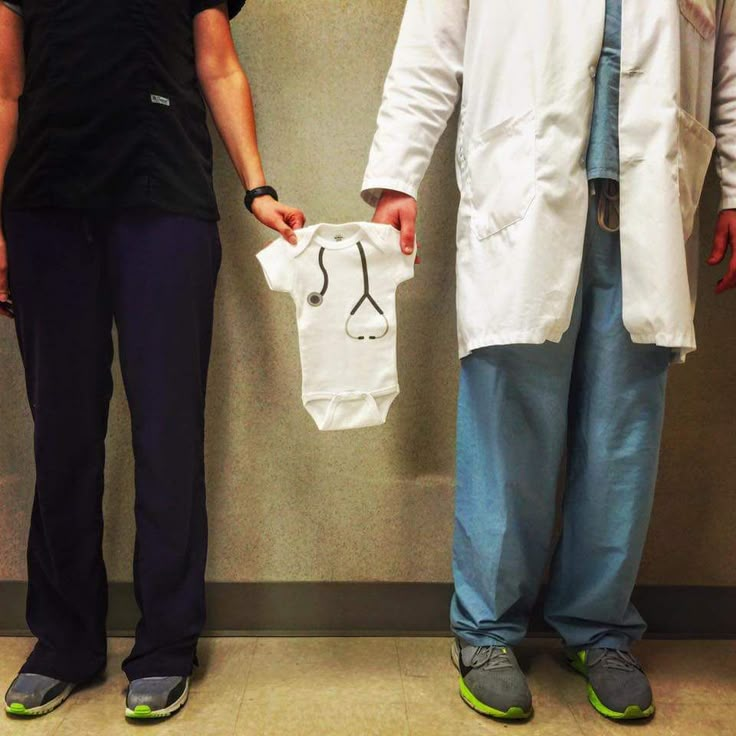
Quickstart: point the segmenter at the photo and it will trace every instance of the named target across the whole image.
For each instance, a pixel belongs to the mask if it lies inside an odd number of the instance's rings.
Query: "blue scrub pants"
[[[666,379],[671,356],[669,348],[633,344],[622,322],[620,237],[598,227],[595,197],[591,197],[581,276],[570,327],[559,344],[496,346],[476,350],[462,360],[458,414],[456,516],[453,563],[455,590],[451,615],[452,631],[473,645],[518,644],[526,634],[529,616],[546,569],[554,527],[557,487],[563,457],[567,448],[561,536],[553,556],[544,616],[568,646],[627,648],[647,627],[630,600],[640,563],[652,507],[664,410]]]

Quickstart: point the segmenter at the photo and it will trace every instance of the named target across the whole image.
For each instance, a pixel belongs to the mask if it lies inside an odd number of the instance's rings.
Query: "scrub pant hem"
[[[124,674],[130,682],[137,679],[152,677],[190,677],[194,671],[195,665],[195,661],[183,662],[173,662],[165,658],[158,657],[148,659],[147,661],[123,667]]]
[[[457,637],[467,644],[477,647],[496,646],[507,646],[512,647],[516,646],[521,642],[505,640],[497,636],[493,636],[480,633],[460,632],[452,629],[452,636]]]
[[[42,649],[38,644],[19,671],[19,673],[41,675],[77,685],[91,681],[104,672],[106,665],[106,656],[84,661],[80,661],[80,653],[76,651],[54,652]]]
[[[630,651],[632,642],[632,639],[618,637],[614,635],[609,635],[596,640],[580,644],[572,644],[564,641],[564,646],[570,650],[579,651],[598,648],[613,649],[624,651]]]

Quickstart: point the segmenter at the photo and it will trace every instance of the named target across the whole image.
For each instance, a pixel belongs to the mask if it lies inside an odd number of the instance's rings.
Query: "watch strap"
[[[255,199],[262,196],[272,196],[277,202],[279,198],[276,190],[272,187],[267,185],[248,190],[247,189],[244,201],[245,206],[252,214],[252,206]]]

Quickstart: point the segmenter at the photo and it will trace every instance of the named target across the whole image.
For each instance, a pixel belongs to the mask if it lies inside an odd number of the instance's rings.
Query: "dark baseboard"
[[[208,601],[208,635],[288,635],[321,636],[344,635],[448,635],[448,612],[452,586],[442,583],[209,583],[207,587]],[[736,587],[641,586],[635,591],[634,602],[649,624],[648,636],[666,638],[736,638]],[[27,634],[24,614],[26,583],[0,580],[0,635]],[[131,583],[111,583],[108,628],[111,634],[129,635],[134,629],[138,614]],[[532,635],[551,635],[538,605],[532,617],[530,629]]]

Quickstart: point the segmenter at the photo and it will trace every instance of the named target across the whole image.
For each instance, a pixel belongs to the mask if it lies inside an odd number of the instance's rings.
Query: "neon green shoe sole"
[[[515,706],[504,712],[493,708],[483,703],[477,698],[472,693],[465,683],[462,677],[460,677],[460,694],[465,703],[474,710],[484,715],[501,720],[521,720],[528,719],[532,714],[532,710],[525,711],[520,707]]]
[[[588,681],[587,690],[588,700],[598,713],[606,717],[615,720],[637,720],[649,718],[655,713],[655,707],[653,703],[647,708],[643,709],[636,705],[629,705],[624,712],[615,711],[605,706],[601,701],[594,689],[592,685]],[[588,679],[586,667],[584,663],[578,656],[573,659],[568,660],[571,667],[579,674]]]
[[[126,709],[126,718],[141,719],[151,719],[168,717],[169,713],[161,712],[153,712],[150,706],[142,705],[137,705],[134,710]]]
[[[126,706],[125,711],[125,716],[127,719],[142,720],[149,720],[166,718],[172,716],[178,711],[187,703],[189,694],[189,683],[187,682],[185,689],[181,696],[172,704],[159,710],[152,710],[149,705],[137,705],[133,710]]]
[[[13,703],[6,706],[6,712],[13,715],[23,716],[27,716],[31,717],[35,714],[30,713],[28,709],[23,705],[19,703]]]
[[[162,710],[154,711],[149,706],[143,705],[138,705],[133,710],[126,708],[125,713],[125,717],[129,719],[136,719],[145,720],[166,718],[171,716],[183,707],[184,703],[178,703],[173,706]]]
[[[28,708],[20,703],[12,703],[9,705],[6,704],[5,709],[6,713],[10,715],[28,718],[35,718],[49,713],[57,708],[62,703],[57,703],[36,708]]]
[[[45,715],[51,712],[63,704],[72,692],[75,686],[69,685],[55,698],[41,706],[29,708],[21,703],[15,702],[9,704],[5,703],[5,710],[8,715],[21,717],[30,719]]]

